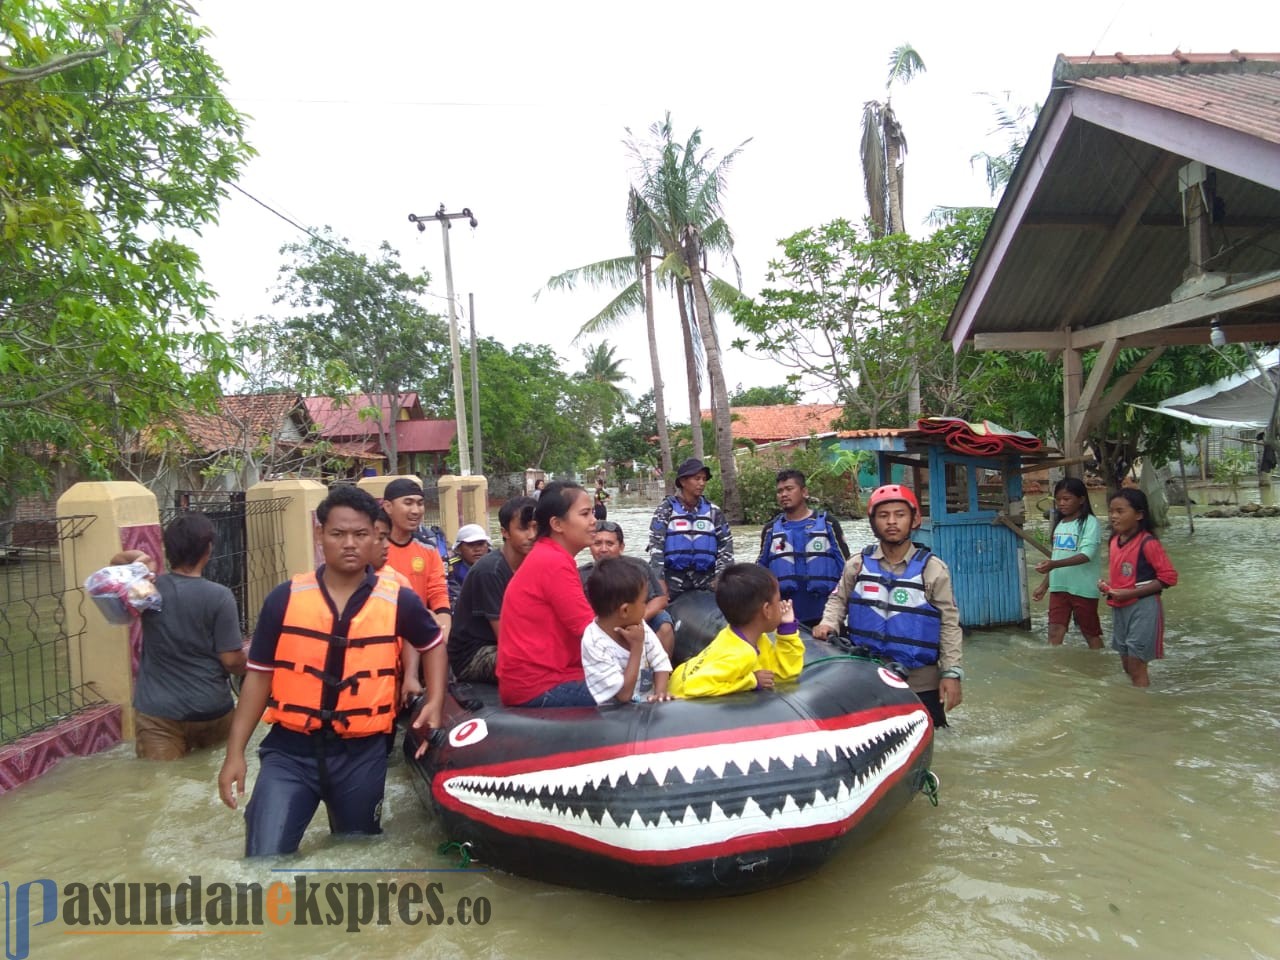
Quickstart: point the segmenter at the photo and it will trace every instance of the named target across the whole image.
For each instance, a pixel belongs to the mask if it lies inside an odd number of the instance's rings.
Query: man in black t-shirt
[[[503,540],[501,549],[486,554],[477,561],[464,580],[454,608],[453,628],[448,640],[448,657],[455,677],[462,681],[496,683],[496,654],[501,631],[500,618],[503,599],[508,583],[533,546],[537,530],[534,518],[535,500],[530,497],[517,497],[505,502],[498,513]]]

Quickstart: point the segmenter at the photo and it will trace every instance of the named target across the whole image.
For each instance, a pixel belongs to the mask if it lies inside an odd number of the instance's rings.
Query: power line
[[[352,256],[353,252],[335,243],[331,240],[315,232],[241,187],[231,182],[230,187],[267,211],[317,242],[328,247],[337,253],[347,256]],[[422,291],[424,295],[448,302],[450,298],[428,291]],[[461,303],[455,296],[456,306],[463,313]]]

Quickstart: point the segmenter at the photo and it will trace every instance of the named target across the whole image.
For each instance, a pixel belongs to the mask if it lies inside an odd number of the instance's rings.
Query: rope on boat
[[[451,851],[456,852],[459,856],[458,866],[463,869],[467,868],[472,864],[471,847],[471,842],[446,842],[440,844],[438,848],[438,854],[443,856],[448,855]]]
[[[924,793],[929,800],[932,806],[937,807],[939,802],[940,780],[936,774],[930,770],[926,770],[920,788],[920,792]]]
[[[833,661],[851,660],[869,662],[880,662],[871,657],[849,654],[839,654],[830,656],[807,662],[804,665],[805,669],[815,665]]]

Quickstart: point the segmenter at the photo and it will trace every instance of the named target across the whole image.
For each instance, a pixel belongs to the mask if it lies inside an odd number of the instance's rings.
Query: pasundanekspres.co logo
[[[486,925],[492,918],[492,906],[487,897],[447,896],[444,882],[404,880],[311,880],[306,873],[294,872],[292,877],[267,884],[208,882],[196,874],[181,882],[71,882],[60,885],[47,877],[20,882],[0,881],[4,896],[6,960],[25,960],[30,956],[32,935],[37,928],[49,926],[61,934],[86,936],[166,933],[176,935],[255,935],[290,926],[325,926],[357,934],[369,926],[407,925]],[[351,871],[363,873],[397,873],[401,871]]]

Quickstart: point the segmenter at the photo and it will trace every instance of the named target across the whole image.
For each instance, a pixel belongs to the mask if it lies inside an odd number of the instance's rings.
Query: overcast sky
[[[758,291],[779,238],[837,217],[862,218],[866,212],[857,153],[861,104],[883,96],[889,53],[903,41],[915,45],[928,70],[892,96],[910,146],[904,183],[909,230],[921,236],[931,207],[990,203],[982,171],[969,163],[975,151],[1002,151],[987,91],[1028,105],[1046,100],[1056,54],[1280,51],[1280,15],[1274,0],[1207,3],[1178,0],[1082,0],[1069,4],[785,2],[703,2],[651,5],[604,2],[464,3],[304,0],[204,0],[196,4],[234,105],[251,116],[248,138],[260,154],[246,168],[239,186],[300,224],[331,227],[365,253],[386,239],[401,251],[404,267],[431,272],[434,309],[446,313],[442,239],[435,223],[420,235],[406,216],[469,207],[480,222],[475,231],[460,223],[451,233],[455,290],[463,306],[474,292],[479,333],[505,342],[547,342],[565,359],[566,369],[580,369],[582,346],[570,344],[580,325],[608,301],[608,291],[533,296],[553,273],[626,252],[625,200],[631,172],[622,142],[628,127],[640,136],[669,109],[680,141],[696,126],[721,154],[750,139],[730,173],[724,201],[747,293]],[[235,191],[198,245],[224,324],[270,312],[280,246],[306,237]],[[674,302],[657,303],[669,409],[678,420],[688,418]],[[639,394],[652,386],[642,317],[609,334]],[[725,364],[729,386],[781,383],[784,371],[730,351]],[[720,318],[722,341],[734,339],[729,318]]]

